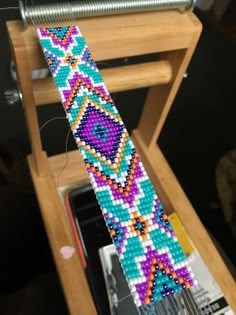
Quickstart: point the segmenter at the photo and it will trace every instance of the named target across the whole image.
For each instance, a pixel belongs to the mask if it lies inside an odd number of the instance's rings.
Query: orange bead
[[[163,263],[161,262],[159,262],[158,265],[161,270],[163,267]]]
[[[153,274],[151,273],[149,276],[150,281],[151,280],[155,280],[153,279],[155,278]]]
[[[185,282],[185,284],[186,288],[190,288],[190,283],[189,282]]]
[[[177,274],[174,272],[172,272],[172,276],[175,280],[177,278]]]
[[[166,269],[165,267],[165,271],[168,275],[170,273],[170,269],[167,267]]]
[[[112,236],[116,235],[116,231],[115,230],[111,230],[111,234]]]
[[[150,269],[151,269],[152,272],[155,272],[156,270],[155,266],[152,265]]]
[[[151,257],[153,258],[151,259],[153,264],[156,264],[157,262],[156,258],[155,257]]]
[[[152,288],[153,286],[153,282],[152,281],[148,281],[147,283],[149,288]]]
[[[151,302],[149,297],[146,297],[145,300],[145,304],[150,304],[150,302]]]
[[[146,295],[152,295],[152,293],[151,289],[147,289],[146,293],[148,294]]]
[[[184,281],[182,277],[179,277],[178,280],[181,285]]]

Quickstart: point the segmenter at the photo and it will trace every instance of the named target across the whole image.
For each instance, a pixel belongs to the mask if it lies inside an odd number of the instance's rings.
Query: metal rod
[[[41,5],[28,5],[24,6],[22,0],[19,0],[19,7],[22,21],[25,27],[29,23],[36,24],[50,22],[54,22],[79,18],[107,15],[111,15],[129,13],[150,11],[172,9],[178,9],[182,11],[191,10],[194,8],[196,0],[98,0],[84,1],[84,0],[61,3]]]

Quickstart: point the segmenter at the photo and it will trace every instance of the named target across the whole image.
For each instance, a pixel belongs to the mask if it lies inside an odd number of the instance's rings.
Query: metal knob
[[[14,89],[10,90],[6,90],[4,93],[7,104],[11,106],[16,104],[17,103],[21,100],[21,94],[17,89]]]

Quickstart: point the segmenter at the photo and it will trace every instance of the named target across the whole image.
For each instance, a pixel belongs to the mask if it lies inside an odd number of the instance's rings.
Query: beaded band
[[[53,78],[60,93],[62,102],[79,150],[82,155],[88,174],[115,246],[136,305],[140,306],[155,301],[160,301],[165,297],[181,291],[194,285],[193,277],[185,255],[179,243],[164,211],[163,207],[145,170],[122,120],[114,104],[82,35],[76,26],[68,27],[46,28],[38,28],[38,35]]]

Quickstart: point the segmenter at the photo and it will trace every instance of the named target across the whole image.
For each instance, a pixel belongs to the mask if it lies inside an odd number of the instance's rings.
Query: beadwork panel
[[[150,180],[147,175],[140,158],[107,89],[82,35],[76,26],[48,28],[38,28],[38,34],[43,51],[56,85],[60,93],[62,102],[76,142],[85,164],[91,182],[116,249],[135,302],[139,306],[161,300],[165,297],[179,292],[194,285],[194,279],[185,255],[168,220],[167,216]]]

